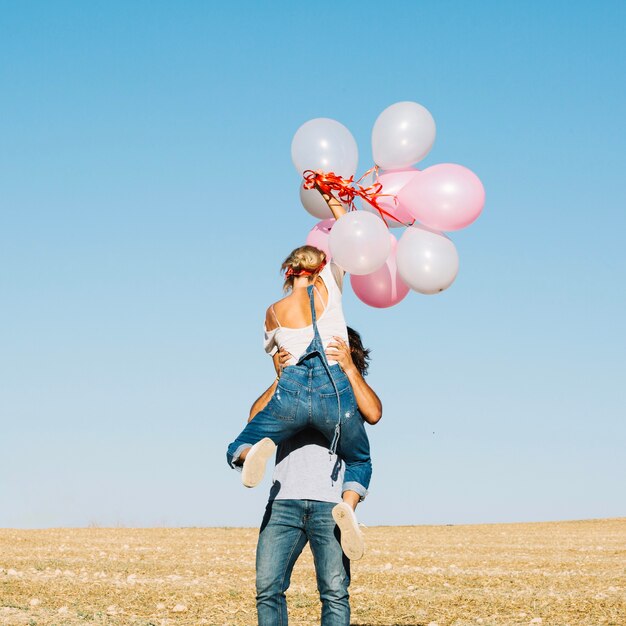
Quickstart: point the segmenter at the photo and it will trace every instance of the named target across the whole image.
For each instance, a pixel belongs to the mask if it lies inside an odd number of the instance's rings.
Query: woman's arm
[[[321,188],[317,184],[316,187],[326,202],[336,221],[347,212],[345,206],[330,193],[323,192]],[[334,278],[340,290],[343,291],[343,279],[345,271],[337,265],[331,262],[331,269]]]
[[[338,219],[347,212],[343,204],[338,200],[329,192],[325,192],[316,184],[315,186],[320,193],[327,204],[333,215],[336,220]]]
[[[348,344],[339,337],[334,337],[334,342],[329,345],[326,351],[327,357],[338,362],[340,366],[345,373],[351,383],[358,407],[365,421],[373,425],[377,423],[382,417],[382,403],[374,391],[366,382],[361,374],[356,367],[353,362]]]

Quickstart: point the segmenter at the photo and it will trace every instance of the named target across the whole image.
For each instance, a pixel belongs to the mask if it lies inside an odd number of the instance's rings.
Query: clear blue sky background
[[[273,377],[271,363],[262,350],[262,319],[267,304],[281,296],[280,262],[316,222],[298,205],[298,177],[290,161],[290,140],[300,124],[313,117],[332,117],[349,126],[360,146],[360,172],[371,166],[370,131],[375,118],[387,106],[402,99],[420,102],[431,111],[439,127],[435,147],[422,165],[455,161],[479,174],[488,192],[484,215],[468,229],[452,234],[461,258],[460,276],[446,293],[429,297],[412,293],[396,308],[375,311],[346,291],[345,314],[372,349],[371,383],[384,401],[384,421],[370,430],[375,468],[371,494],[359,515],[368,525],[548,520],[626,515],[626,307],[624,235],[625,223],[626,2],[429,1],[395,2],[0,2],[0,527],[32,527],[86,525],[258,525],[270,485],[246,491],[225,462],[225,447],[244,423],[250,403]]]

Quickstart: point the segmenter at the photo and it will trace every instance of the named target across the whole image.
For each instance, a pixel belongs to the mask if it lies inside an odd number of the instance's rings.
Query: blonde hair
[[[313,272],[312,277],[321,269],[320,267],[326,260],[326,254],[321,250],[313,246],[305,245],[293,250],[284,261],[281,266],[281,271],[285,272],[291,268],[294,272],[302,271]],[[285,292],[292,290],[295,276],[291,275],[285,277],[283,288]]]

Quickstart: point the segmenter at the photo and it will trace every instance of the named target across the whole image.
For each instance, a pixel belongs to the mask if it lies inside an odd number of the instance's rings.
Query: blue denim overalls
[[[338,364],[329,366],[317,325],[312,285],[308,289],[310,302],[314,337],[296,365],[286,367],[283,371],[274,394],[267,406],[252,419],[234,442],[229,445],[227,453],[227,462],[236,469],[240,469],[234,463],[243,450],[268,436],[277,445],[307,427],[312,427],[323,433],[330,442],[330,453],[337,453],[345,462],[346,468],[344,477],[343,490],[353,490],[364,498],[368,489],[372,471],[369,444],[363,420],[359,412],[349,379]]]

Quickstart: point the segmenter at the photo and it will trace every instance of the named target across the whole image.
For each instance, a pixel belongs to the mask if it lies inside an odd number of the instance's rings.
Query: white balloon
[[[358,210],[347,213],[338,219],[330,232],[329,244],[333,260],[346,271],[356,275],[365,275],[375,271],[384,265],[391,250],[391,245],[388,229],[380,218],[370,213]]]
[[[299,184],[300,189],[299,191],[301,203],[308,213],[321,220],[325,219],[329,219],[334,217],[328,205],[320,193],[317,189],[304,189],[301,182]],[[342,203],[346,210],[349,210],[348,205]]]
[[[406,229],[398,243],[396,259],[398,271],[403,281],[414,290],[423,294],[436,294],[448,288],[456,278],[459,267],[459,259],[455,245],[445,234],[431,230],[423,226],[414,225]]]
[[[316,118],[305,123],[296,132],[291,143],[291,153],[294,166],[300,175],[307,170],[320,170],[327,173],[332,172],[344,178],[348,178],[356,173],[358,161],[358,150],[356,142],[349,130],[343,125],[335,120],[327,118]]]
[[[420,104],[413,102],[399,102],[388,107],[379,115],[374,125],[372,133],[372,146],[374,162],[384,170],[405,168],[423,159],[431,149],[435,139],[436,131],[434,119],[428,110]]]

